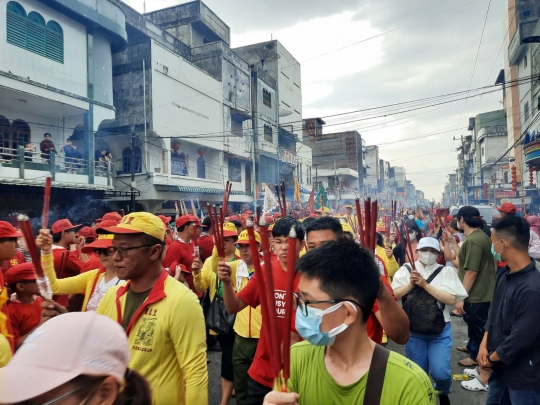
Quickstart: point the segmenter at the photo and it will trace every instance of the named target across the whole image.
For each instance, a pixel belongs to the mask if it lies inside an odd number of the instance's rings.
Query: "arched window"
[[[6,159],[10,159],[17,154],[17,150],[19,146],[26,146],[30,141],[30,129],[27,123],[22,120],[15,120],[10,126],[9,120],[2,116],[0,116],[0,145],[5,152],[2,156]]]
[[[7,5],[7,14],[6,18],[7,32],[7,42],[16,46],[26,49],[27,47],[27,16],[23,7],[17,2],[10,1]]]
[[[182,152],[173,151],[171,155],[171,174],[186,176],[188,175],[188,170],[186,162],[186,157],[184,153]]]
[[[29,12],[27,20],[28,20],[27,29],[27,49],[32,52],[33,52],[42,56],[46,56],[46,26],[44,18],[40,14],[36,12]]]
[[[123,149],[122,156],[122,172],[125,173],[131,173],[132,156],[132,152],[131,148],[127,147]]]
[[[64,63],[63,35],[63,31],[59,24],[52,20],[47,23],[47,29],[46,38],[47,42],[46,57],[60,63]]]
[[[64,63],[64,44],[63,31],[59,24],[52,20],[46,23],[44,18],[37,12],[31,12],[27,15],[23,7],[18,2],[10,1],[7,5],[7,14],[6,18],[7,34],[7,42],[60,63]]]
[[[205,179],[205,161],[203,156],[201,154],[197,160],[197,177],[203,179]]]
[[[9,149],[10,147],[10,141],[11,125],[8,119],[0,115],[0,149],[3,153],[4,148]],[[9,160],[11,157],[11,151],[6,150],[6,154],[0,154],[3,159]]]
[[[239,160],[235,158],[233,159],[229,159],[228,163],[229,175],[229,180],[232,181],[237,182],[241,182],[241,164]]]

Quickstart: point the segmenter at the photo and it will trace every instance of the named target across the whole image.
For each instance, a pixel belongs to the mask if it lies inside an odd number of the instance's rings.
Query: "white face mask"
[[[420,251],[419,250],[418,255],[420,262],[427,266],[429,266],[433,264],[437,261],[438,256],[439,255],[428,251]]]
[[[414,215],[408,215],[408,218],[412,220],[413,219],[415,218]]]
[[[415,239],[417,235],[418,234],[414,231],[413,231],[409,233],[409,237],[411,241]]]

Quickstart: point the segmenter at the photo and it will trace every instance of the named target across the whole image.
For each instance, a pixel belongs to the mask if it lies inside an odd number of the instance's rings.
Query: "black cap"
[[[459,209],[459,210],[456,216],[456,218],[462,218],[460,217],[471,218],[481,218],[480,212],[477,208],[470,206],[464,206]]]
[[[210,216],[205,216],[203,220],[201,226],[207,228],[207,229],[211,227],[211,223]]]

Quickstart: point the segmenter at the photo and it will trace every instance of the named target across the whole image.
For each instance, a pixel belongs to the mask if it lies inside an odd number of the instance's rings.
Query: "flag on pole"
[[[301,195],[300,188],[298,181],[298,179],[295,179],[294,198],[294,202],[297,204],[295,205],[301,209],[302,209]]]
[[[308,200],[307,205],[307,209],[309,213],[313,213],[315,209],[314,196],[315,198],[314,188],[315,187],[313,187]]]
[[[321,185],[317,194],[315,197],[315,208],[323,210],[322,209],[327,206],[328,206],[327,194],[323,186]]]
[[[271,190],[268,185],[265,185],[264,196],[263,211],[264,213],[272,211],[278,204],[277,198]]]

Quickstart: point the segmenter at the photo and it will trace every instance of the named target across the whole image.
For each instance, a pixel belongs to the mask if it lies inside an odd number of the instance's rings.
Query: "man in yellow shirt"
[[[109,234],[114,234],[113,245],[110,249],[119,279],[128,281],[125,285],[110,288],[98,306],[97,313],[108,316],[122,325],[127,332],[131,356],[129,368],[138,372],[146,378],[152,390],[154,404],[165,405],[208,405],[208,380],[206,360],[206,335],[202,309],[196,296],[184,285],[175,280],[162,268],[161,260],[165,246],[165,229],[162,221],[154,215],[143,212],[127,214],[119,225],[97,231]]]

